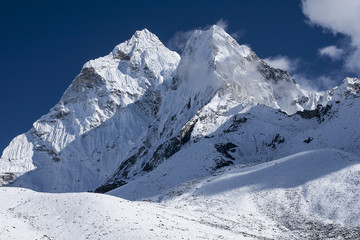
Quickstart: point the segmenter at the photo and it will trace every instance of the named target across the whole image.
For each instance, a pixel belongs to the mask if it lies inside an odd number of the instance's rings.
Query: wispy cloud
[[[293,76],[294,78],[303,88],[311,91],[328,90],[336,86],[337,80],[336,78],[331,78],[327,76],[323,75],[317,76],[310,76],[300,73],[295,73]]]
[[[188,31],[179,31],[174,34],[173,37],[171,37],[167,44],[170,49],[178,52],[181,53],[184,49],[188,40],[192,34],[194,30],[190,30]]]
[[[188,40],[191,36],[194,30],[205,30],[212,26],[213,24],[202,27],[198,27],[195,29],[193,29],[185,31],[179,31],[174,34],[169,40],[167,44],[167,45],[170,49],[178,52],[181,53],[184,49]],[[247,32],[245,29],[241,29],[231,33],[230,34],[234,39],[238,40],[242,38],[246,33]],[[220,18],[215,24],[220,27],[226,31],[228,31],[229,23],[226,19]]]
[[[303,68],[302,65],[307,63],[302,60],[303,59],[297,58],[290,58],[286,56],[280,55],[279,56],[271,57],[263,59],[266,63],[273,67],[288,71],[297,82],[305,89],[313,91],[326,90],[330,89],[336,86],[337,81],[342,77],[340,75],[344,72],[336,71],[340,74],[333,73],[329,74],[333,77],[329,77],[324,75],[313,75],[303,72]]]
[[[329,46],[319,49],[319,53],[321,57],[328,57],[335,61],[341,59],[344,53],[344,50],[337,47],[333,45]]]
[[[234,32],[230,34],[234,39],[239,40],[246,34],[247,30],[243,29],[241,30],[239,30]]]
[[[291,59],[289,58],[290,57],[278,55],[280,56],[271,57],[263,59],[264,61],[272,67],[274,68],[278,68],[284,70],[285,70],[291,73],[297,70],[300,59]]]
[[[350,71],[359,73],[360,69],[360,29],[359,24],[360,0],[348,0],[344,1],[334,0],[302,0],[302,8],[303,12],[308,19],[309,23],[320,27],[335,34],[341,33],[350,39],[350,45],[341,47],[344,52],[345,67]]]
[[[228,30],[228,21],[223,19],[224,18],[220,18],[216,23],[216,25],[220,27],[226,31]]]

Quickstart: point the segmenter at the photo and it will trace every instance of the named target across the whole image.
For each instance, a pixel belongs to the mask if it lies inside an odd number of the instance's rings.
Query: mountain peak
[[[355,95],[359,93],[360,91],[360,79],[353,77],[346,77],[339,86],[337,86],[327,92],[331,95],[330,96],[336,100],[339,100],[350,95]]]
[[[160,41],[157,36],[148,30],[148,29],[145,28],[141,30],[138,30],[135,32],[130,40],[131,41],[141,40],[146,41],[151,41],[160,42]]]
[[[343,80],[342,84],[349,85],[359,85],[360,83],[360,79],[359,79],[355,77],[347,77]]]
[[[212,31],[213,33],[217,32],[216,33],[224,34],[228,35],[224,29],[219,26],[214,24],[213,26],[212,24],[211,28],[210,26],[208,30]]]
[[[220,27],[216,25],[212,25],[209,29],[205,30],[198,30],[194,31],[187,44],[184,51],[183,56],[190,55],[196,52],[204,54],[206,53],[211,54],[205,57],[208,58],[225,58],[232,54],[239,55],[244,58],[249,56],[252,52],[250,48],[245,45],[239,45],[235,39],[233,38]]]
[[[251,49],[245,45],[239,45],[235,39],[233,38],[220,27],[215,24],[206,30],[195,30],[189,39],[184,49],[178,69],[179,77],[182,78],[189,78],[190,71],[191,72],[197,73],[193,80],[211,79],[206,73],[213,71],[217,72],[218,75],[231,75],[230,70],[225,73],[222,71],[230,65],[234,67],[246,64],[257,58],[255,53],[251,51]],[[203,72],[203,74],[199,74],[199,72]],[[202,81],[200,85],[204,84]],[[208,76],[205,78],[202,76]]]
[[[129,60],[131,56],[135,51],[139,51],[142,52],[150,48],[166,48],[156,35],[150,32],[148,29],[144,28],[145,29],[136,31],[130,39],[122,43],[117,45],[112,51],[113,57],[122,60]]]

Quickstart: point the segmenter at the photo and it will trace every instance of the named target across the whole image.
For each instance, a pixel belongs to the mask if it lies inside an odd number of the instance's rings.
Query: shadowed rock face
[[[126,183],[126,182],[121,180],[119,181],[114,181],[111,183],[106,183],[103,185],[94,190],[95,193],[105,193],[110,191],[121,186],[125,185]]]
[[[312,110],[309,110],[299,111],[295,114],[302,116],[300,117],[307,119],[317,118],[319,122],[322,122],[324,119],[324,117],[328,112],[331,108],[331,105],[327,105],[324,107],[320,105],[318,105],[316,109]]]
[[[150,160],[145,166],[143,169],[145,171],[151,171],[159,165],[166,159],[170,158],[172,156],[180,150],[182,146],[188,142],[189,142],[194,127],[197,121],[193,121],[195,122],[188,122],[181,131],[179,135],[162,144],[158,147]]]
[[[157,147],[150,160],[143,166],[142,171],[148,172],[151,171],[161,164],[163,161],[169,158],[179,151],[183,145],[190,141],[191,133],[193,129],[196,122],[191,122],[185,126],[177,137],[174,137],[167,141],[161,144]],[[106,183],[113,183],[119,181],[119,179],[126,179],[129,177],[129,173],[134,165],[141,162],[142,158],[146,157],[149,151],[145,146],[139,148],[138,152],[123,162],[112,177]]]
[[[89,89],[93,88],[97,85],[101,85],[105,83],[105,82],[104,78],[99,75],[95,70],[94,68],[90,67],[86,67],[81,70],[81,72],[75,79],[68,90],[64,93],[63,99],[67,99],[63,103],[66,104],[73,99],[69,96],[69,97],[67,96],[71,93],[81,93]]]
[[[227,158],[232,159],[230,160],[235,160],[235,158],[230,155],[228,151],[233,152],[237,146],[237,145],[234,144],[230,142],[229,142],[225,144],[215,144],[215,147],[218,152],[222,154]]]
[[[79,85],[84,85],[88,88],[91,88],[95,86],[93,85],[100,84],[104,84],[105,80],[98,74],[97,73],[94,68],[90,67],[86,67],[88,68],[83,68],[79,76],[74,80],[74,84],[73,84],[75,88]]]
[[[345,93],[346,96],[349,96],[351,94],[358,94],[360,91],[360,82],[358,79],[358,81],[348,85],[349,87],[349,88]]]
[[[0,176],[0,186],[5,185],[10,183],[14,180],[15,180],[16,177],[15,174],[11,173],[1,173]]]
[[[127,61],[131,59],[131,57],[127,54],[120,50],[118,50],[118,51],[114,53],[114,58],[121,60],[125,60]]]
[[[263,75],[265,79],[276,82],[281,81],[285,79],[288,81],[293,83],[296,84],[296,81],[292,78],[288,72],[280,69],[276,69],[271,67],[264,62],[263,61],[259,64],[258,68],[259,72]]]
[[[241,125],[241,124],[246,123],[248,119],[246,117],[242,117],[234,116],[234,118],[232,120],[232,124],[225,130],[224,131],[225,133],[234,132],[238,130]]]

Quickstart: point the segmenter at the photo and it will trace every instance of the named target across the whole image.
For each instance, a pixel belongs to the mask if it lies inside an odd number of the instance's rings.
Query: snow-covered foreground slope
[[[259,237],[274,239],[323,239],[327,237],[357,239],[360,235],[360,157],[333,149],[322,149],[303,152],[277,160],[246,168],[239,166],[229,167],[215,173],[211,176],[194,180],[175,187],[152,199],[169,208],[177,209],[210,222],[234,233],[244,232]],[[144,185],[142,190],[146,192],[148,186]],[[115,190],[110,194],[116,194]],[[160,175],[158,180],[162,181]]]
[[[35,192],[19,188],[0,188],[0,239],[7,239],[25,240],[34,239],[56,239],[63,240],[76,239],[80,240],[85,239],[197,239],[242,239],[242,235],[236,234],[220,227],[215,226],[202,219],[177,210],[172,210],[158,204],[143,202],[133,202],[105,195],[90,193],[52,194]]]
[[[245,168],[238,166],[229,167],[216,172],[210,177],[196,179],[182,184],[162,194],[160,202],[132,202],[111,196],[91,193],[75,193],[57,194],[41,193],[19,188],[0,188],[0,236],[5,239],[323,239],[327,238],[354,239],[360,236],[360,160],[357,156],[333,149],[324,149],[303,152],[277,160]],[[143,186],[143,191],[148,191],[147,186]]]

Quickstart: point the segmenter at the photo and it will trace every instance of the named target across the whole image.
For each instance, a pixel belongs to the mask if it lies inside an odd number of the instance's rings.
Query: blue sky
[[[342,1],[332,0],[307,0],[303,2],[294,0],[230,0],[216,1],[212,0],[202,1],[136,1],[2,1],[0,16],[1,35],[0,42],[0,105],[1,109],[0,126],[0,151],[5,148],[12,138],[30,129],[33,122],[46,113],[58,102],[66,88],[80,71],[82,66],[86,61],[108,54],[115,45],[130,38],[136,30],[147,28],[159,37],[162,42],[173,49],[179,51],[184,40],[190,31],[218,23],[237,39],[240,44],[247,44],[262,58],[267,59],[269,63],[285,68],[290,71],[299,83],[314,88],[322,90],[339,84],[346,76],[359,76],[360,67],[357,63],[360,58],[360,29],[354,18],[360,10],[359,1],[355,0]],[[330,14],[339,11],[340,15]]]

